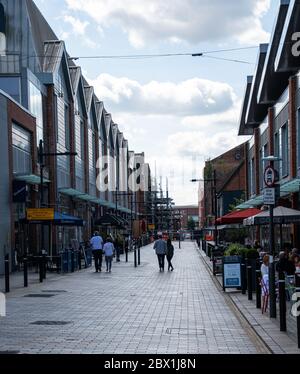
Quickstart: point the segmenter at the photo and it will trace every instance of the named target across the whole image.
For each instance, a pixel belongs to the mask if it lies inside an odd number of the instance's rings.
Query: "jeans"
[[[159,265],[160,271],[161,269],[164,270],[165,262],[165,254],[157,254]]]
[[[174,269],[174,268],[171,261],[173,257],[173,255],[169,256],[167,256],[168,266],[168,270],[173,269]]]
[[[102,250],[94,250],[93,253],[95,264],[95,268],[97,272],[100,271],[101,271],[102,265],[102,259],[103,255]]]
[[[107,271],[111,271],[113,256],[106,256],[105,258]]]

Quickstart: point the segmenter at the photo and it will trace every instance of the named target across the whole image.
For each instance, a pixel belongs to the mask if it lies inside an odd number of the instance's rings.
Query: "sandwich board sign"
[[[237,288],[241,287],[242,283],[241,276],[241,257],[239,256],[226,256],[224,257],[223,258],[223,289],[225,292],[226,288]]]

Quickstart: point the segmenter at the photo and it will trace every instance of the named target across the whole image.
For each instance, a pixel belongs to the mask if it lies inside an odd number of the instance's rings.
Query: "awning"
[[[59,193],[72,197],[76,198],[83,201],[90,202],[103,206],[109,207],[110,208],[114,206],[113,204],[107,201],[88,194],[86,194],[81,191],[75,189],[69,188],[64,188],[59,190]]]
[[[254,216],[262,212],[258,209],[254,208],[248,208],[250,209],[242,210],[238,210],[230,213],[222,217],[217,220],[217,223],[221,225],[228,224],[237,224],[241,223],[242,224],[244,220],[245,219],[249,217]]]
[[[280,196],[283,197],[290,194],[291,193],[299,192],[300,186],[300,179],[295,179],[281,185],[280,188]]]
[[[40,176],[32,174],[27,174],[29,175],[18,175],[14,176],[14,180],[25,182],[28,184],[35,185],[40,185],[41,181],[41,180]],[[50,180],[49,180],[45,178],[43,180],[44,183],[50,183]]]
[[[300,211],[288,208],[282,207],[278,207],[274,208],[274,224],[285,224],[300,223]],[[264,211],[259,214],[248,218],[244,220],[243,224],[246,226],[257,225],[268,225],[270,222],[270,212],[268,211]]]
[[[53,220],[45,221],[28,221],[27,219],[23,219],[22,218],[21,223],[40,224],[47,225],[52,224],[56,226],[80,226],[80,227],[84,226],[84,221],[80,218],[72,216],[57,212],[54,213],[54,218]]]

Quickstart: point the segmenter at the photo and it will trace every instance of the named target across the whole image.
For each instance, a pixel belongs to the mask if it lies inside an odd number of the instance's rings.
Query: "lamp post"
[[[75,152],[55,153],[45,153],[44,150],[44,144],[43,140],[40,140],[39,144],[38,153],[38,162],[40,166],[40,208],[44,208],[44,173],[45,161],[45,157],[50,157],[69,156],[75,156],[78,154]],[[43,254],[44,250],[44,231],[42,226],[41,235],[41,254]]]
[[[212,182],[213,185],[212,186],[213,193],[212,200],[212,209],[214,212],[215,220],[214,224],[215,228],[215,244],[217,247],[218,243],[218,231],[217,227],[218,209],[217,198],[218,198],[217,194],[217,190],[216,185],[217,181],[216,174],[216,170],[214,170],[213,173],[213,178],[207,179],[192,179],[191,181],[192,183],[201,182]]]
[[[283,160],[282,159],[271,155],[261,160],[269,162],[269,166],[265,169],[264,178],[265,186],[267,193],[269,188],[270,194],[274,197],[273,201],[266,201],[266,204],[269,205],[270,218],[269,227],[269,250],[270,254],[269,273],[269,283],[270,305],[270,318],[276,318],[276,277],[274,257],[275,257],[275,242],[274,235],[275,237],[274,226],[274,208],[276,204],[276,183],[278,180],[278,176],[277,172],[274,168],[274,162]]]

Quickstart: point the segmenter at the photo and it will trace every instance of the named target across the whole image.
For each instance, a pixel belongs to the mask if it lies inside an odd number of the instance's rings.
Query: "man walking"
[[[103,250],[102,252],[103,246],[103,240],[99,233],[100,232],[95,232],[93,237],[91,238],[90,243],[92,248],[92,252],[94,257],[96,273],[101,272],[102,268],[102,262]]]
[[[106,272],[112,273],[111,272],[113,256],[115,252],[115,248],[111,238],[109,236],[106,240],[106,243],[104,244],[103,251],[105,255],[106,267]]]
[[[156,250],[156,252],[158,259],[160,272],[164,272],[165,258],[167,250],[167,246],[166,242],[162,239],[162,235],[159,235],[157,240],[154,245],[154,250]]]

